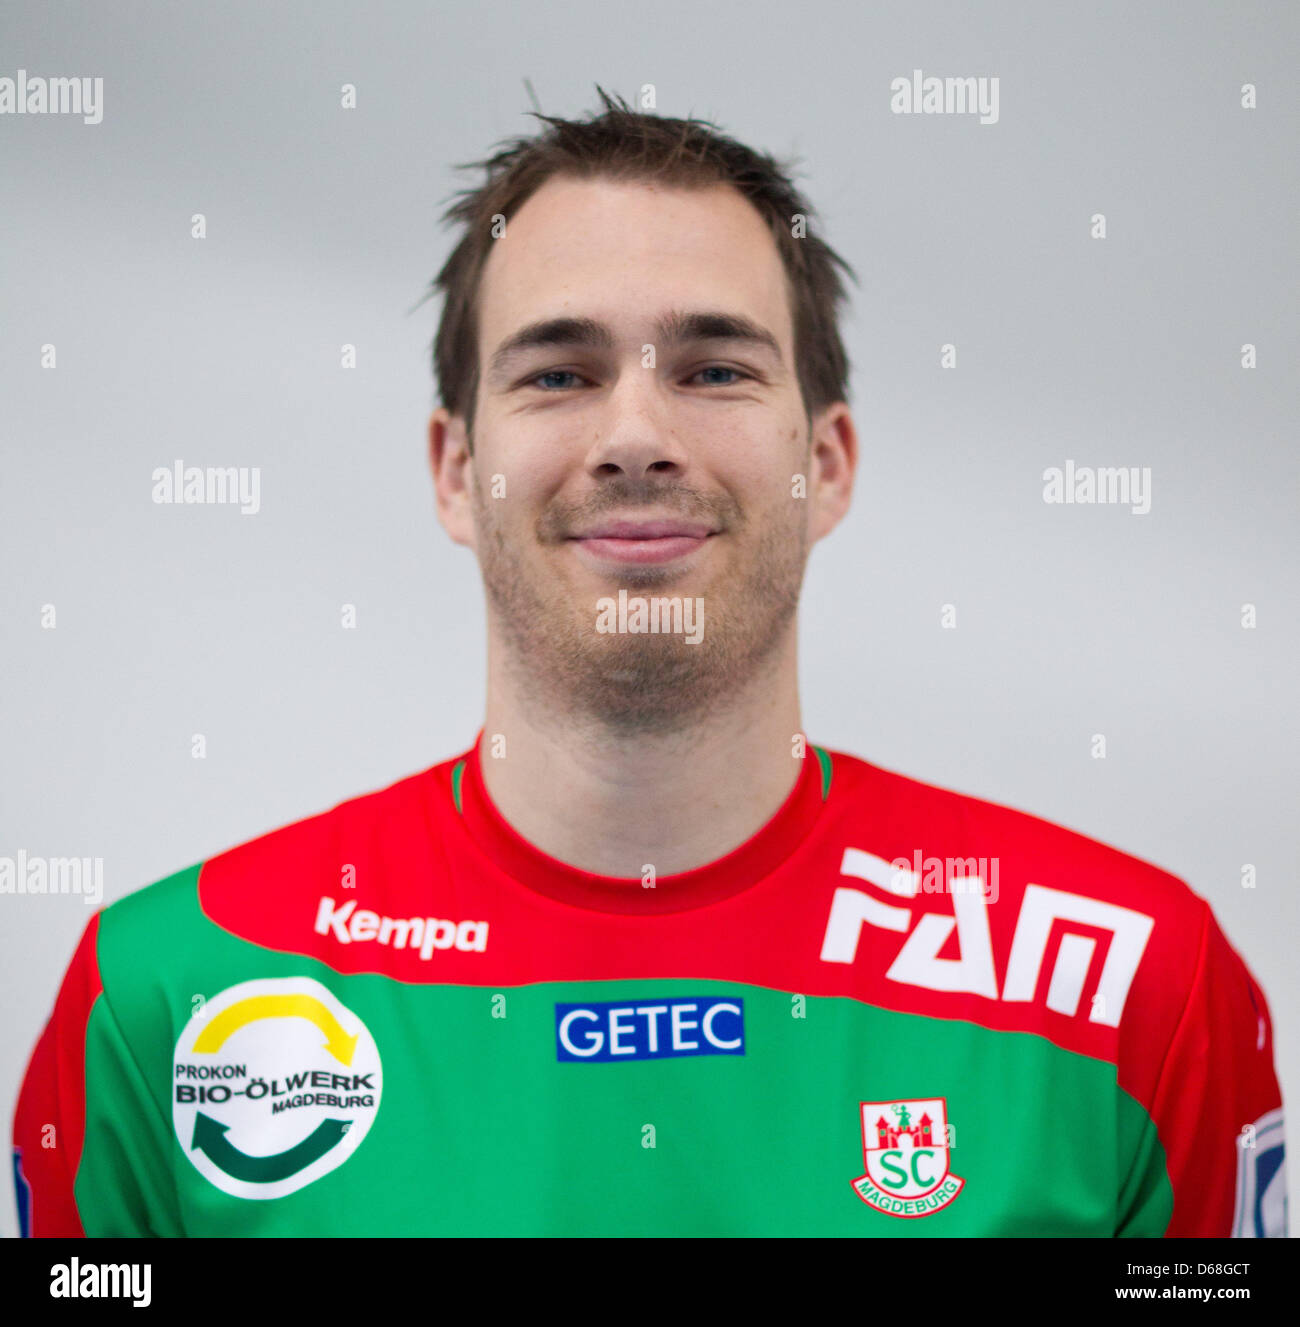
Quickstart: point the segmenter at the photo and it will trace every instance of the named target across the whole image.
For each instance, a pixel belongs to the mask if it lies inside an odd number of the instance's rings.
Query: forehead
[[[776,336],[788,365],[792,360],[792,324],[785,270],[771,233],[755,208],[729,184],[692,189],[648,183],[560,177],[549,180],[519,209],[489,253],[479,291],[479,362],[518,327],[540,319],[567,316],[592,318],[608,324],[617,336],[641,342],[656,319],[669,310],[707,308],[748,316]]]

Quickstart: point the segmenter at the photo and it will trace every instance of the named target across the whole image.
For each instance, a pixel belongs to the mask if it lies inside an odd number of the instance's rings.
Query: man
[[[89,925],[30,1066],[15,1120],[16,1179],[25,1225],[37,1234],[413,1234],[1278,1235],[1285,1227],[1281,1110],[1266,1000],[1201,899],[1166,872],[1028,815],[918,783],[804,739],[796,683],[796,607],[808,551],[846,512],[858,453],[836,320],[842,262],[807,226],[810,209],[773,162],[697,123],[642,116],[604,97],[604,114],[512,144],[448,213],[466,229],[437,282],[446,299],[434,354],[443,401],[430,422],[430,450],[441,522],[478,557],[489,605],[486,721],[473,748],[418,775],[223,854],[111,905]]]

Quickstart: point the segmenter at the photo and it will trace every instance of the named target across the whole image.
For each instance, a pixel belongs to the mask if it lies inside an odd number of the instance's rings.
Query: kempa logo
[[[926,1217],[948,1206],[962,1190],[965,1180],[950,1173],[949,1147],[951,1138],[946,1113],[946,1098],[885,1103],[864,1101],[860,1106],[866,1173],[851,1182],[855,1193],[870,1206],[886,1214],[906,1218]]]
[[[151,1264],[104,1264],[84,1262],[74,1256],[69,1263],[55,1263],[51,1269],[50,1296],[56,1298],[130,1298],[134,1307],[148,1307],[151,1302]]]
[[[889,979],[938,991],[973,993],[996,1001],[1033,1002],[1055,922],[1070,922],[1112,933],[1095,992],[1089,1003],[1089,1021],[1118,1028],[1130,988],[1154,925],[1153,919],[1132,909],[1031,883],[1025,887],[1000,995],[983,888],[952,889],[953,916],[925,912],[913,926],[913,909],[889,905],[860,890],[843,886],[835,889],[820,957],[823,962],[854,963],[863,924],[898,933],[910,933],[886,974]],[[1094,938],[1067,930],[1061,937],[1046,996],[1047,1008],[1067,1016],[1077,1016],[1096,945]],[[854,848],[845,848],[840,873],[863,879],[885,892],[913,899],[920,891],[920,876],[873,854]],[[955,928],[960,952],[958,959],[938,957]]]
[[[99,124],[103,117],[103,77],[77,77],[29,78],[25,69],[18,69],[16,78],[0,77],[0,114],[66,114],[81,115],[85,124]]]
[[[340,906],[330,896],[321,896],[314,928],[317,934],[330,935],[341,944],[371,941],[397,949],[418,948],[421,960],[431,960],[433,951],[454,948],[462,951],[483,952],[487,947],[488,921],[453,921],[429,917],[390,918],[365,909],[357,909],[355,899]]]
[[[382,1091],[382,1067],[376,1044],[362,1020],[321,984],[309,978],[257,979],[227,988],[201,1006],[188,1021],[176,1044],[172,1076],[173,1120],[178,1142],[189,1161],[213,1185],[236,1198],[269,1199],[290,1194],[337,1168],[357,1150],[377,1115]]]
[[[620,589],[617,600],[606,595],[597,600],[596,631],[603,634],[675,634],[684,636],[684,643],[697,644],[702,640],[704,611],[702,597],[629,597],[626,589]]]

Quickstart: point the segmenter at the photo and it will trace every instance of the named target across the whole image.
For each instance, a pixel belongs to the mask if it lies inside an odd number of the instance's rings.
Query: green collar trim
[[[832,778],[832,763],[830,755],[825,749],[814,745],[813,749],[817,756],[821,767],[822,785],[822,794],[824,802],[828,797]]]

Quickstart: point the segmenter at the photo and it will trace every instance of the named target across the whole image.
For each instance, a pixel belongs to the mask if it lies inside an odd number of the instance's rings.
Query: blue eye
[[[733,375],[733,380],[739,380],[740,378],[748,376],[733,368],[726,366],[709,366],[699,371],[697,375],[707,373],[724,373]],[[733,382],[720,382],[714,381],[705,385],[733,385]]]
[[[566,390],[574,384],[564,380],[580,380],[580,376],[571,370],[550,370],[538,375],[528,381],[528,385],[553,394]],[[730,379],[722,381],[710,380],[700,385],[709,386],[731,386],[743,379],[749,379],[752,375],[728,366],[715,365],[705,367],[692,375],[692,380],[700,378],[704,374],[724,374],[731,375]]]

